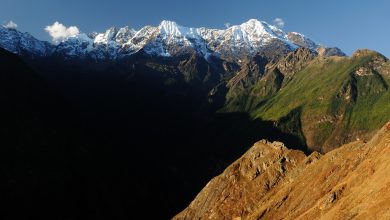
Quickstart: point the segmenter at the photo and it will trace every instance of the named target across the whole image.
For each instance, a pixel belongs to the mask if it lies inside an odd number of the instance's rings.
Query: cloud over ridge
[[[46,26],[44,30],[52,37],[52,41],[56,43],[58,43],[67,39],[70,37],[76,36],[76,35],[80,33],[79,29],[75,26],[71,26],[67,27],[57,21],[52,24],[53,25]]]
[[[279,28],[283,28],[285,25],[285,21],[281,18],[275,18],[273,21],[274,24]]]
[[[18,25],[14,22],[11,20],[5,25],[2,26],[9,29],[16,29]]]

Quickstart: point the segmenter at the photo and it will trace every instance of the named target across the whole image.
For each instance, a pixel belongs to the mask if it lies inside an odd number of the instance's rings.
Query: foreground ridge
[[[299,151],[287,149],[283,144],[264,141],[258,142],[239,159],[230,166],[220,175],[211,180],[186,209],[173,218],[176,219],[348,219],[353,217],[360,219],[386,219],[390,217],[390,178],[388,174],[390,170],[390,123],[388,123],[367,143],[358,141],[347,144],[324,155],[315,152],[308,156]]]

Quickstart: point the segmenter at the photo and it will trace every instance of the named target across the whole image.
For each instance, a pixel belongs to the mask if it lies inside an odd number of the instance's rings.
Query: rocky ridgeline
[[[265,141],[258,142],[239,159],[231,165],[220,175],[211,180],[188,207],[173,219],[352,219],[390,219],[390,165],[390,122],[367,143],[357,141],[343,146],[324,155],[315,152],[308,156],[299,151],[289,150],[283,144],[276,142],[272,143]]]

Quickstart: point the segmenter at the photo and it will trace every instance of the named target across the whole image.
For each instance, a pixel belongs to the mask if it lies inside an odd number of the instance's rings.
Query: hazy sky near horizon
[[[390,58],[390,0],[329,0],[325,1],[301,0],[244,0],[240,1],[226,0],[199,0],[195,1],[175,0],[147,0],[143,1],[103,0],[0,0],[0,21],[3,26],[13,21],[19,30],[29,32],[40,40],[51,40],[50,35],[43,29],[57,21],[67,26],[77,26],[80,32],[88,33],[93,31],[102,32],[112,26],[120,27],[127,26],[138,29],[146,25],[157,25],[163,20],[175,20],[179,25],[194,27],[225,28],[226,24],[234,25],[242,23],[252,18],[262,20],[272,24],[275,18],[281,18],[284,22],[284,31],[294,31],[304,34],[317,42],[327,46],[336,46],[349,54],[359,48],[367,48],[379,51]]]

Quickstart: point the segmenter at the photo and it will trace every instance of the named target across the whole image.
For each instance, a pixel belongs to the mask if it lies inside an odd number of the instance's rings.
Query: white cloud
[[[285,23],[283,19],[281,18],[275,18],[273,21],[273,22],[275,25],[276,26],[279,28],[283,28],[285,25]]]
[[[80,33],[79,29],[75,26],[66,27],[66,26],[56,21],[51,25],[46,27],[44,30],[49,33],[49,34],[52,38],[52,41],[56,43],[58,43],[65,40],[70,37],[74,36]]]
[[[12,21],[9,21],[6,25],[2,25],[6,28],[13,29],[16,29],[18,25],[11,20]]]
[[[228,28],[232,25],[231,24],[227,22],[227,23],[224,24],[226,28]]]

